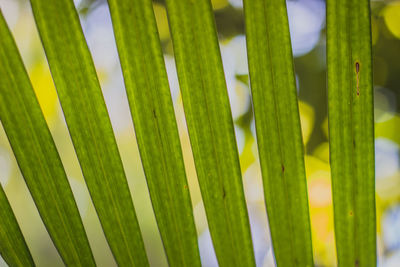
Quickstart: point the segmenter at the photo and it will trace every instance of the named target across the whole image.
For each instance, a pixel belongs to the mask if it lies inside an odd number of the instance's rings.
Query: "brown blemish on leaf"
[[[357,60],[355,64],[356,74],[356,80],[357,86],[357,90],[356,92],[358,97],[360,95],[359,80],[360,64]]]

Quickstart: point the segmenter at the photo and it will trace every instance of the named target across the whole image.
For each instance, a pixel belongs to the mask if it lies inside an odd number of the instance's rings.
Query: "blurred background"
[[[316,266],[336,266],[327,128],[325,1],[321,0],[287,0],[288,11],[300,107],[311,217],[313,245]],[[400,132],[400,1],[371,1],[375,107],[376,193],[377,223],[379,266],[400,266],[400,165],[399,156]],[[85,35],[96,66],[126,172],[150,262],[152,266],[168,266],[156,224],[139,155],[125,91],[108,8],[106,0],[75,0]],[[257,267],[274,266],[273,256],[264,201],[249,86],[242,0],[212,0],[213,5],[235,128],[256,257]],[[70,139],[29,5],[28,0],[0,0],[0,7],[15,38],[42,109],[54,138],[65,168],[85,226],[94,255],[99,266],[116,266],[106,242],[87,189]],[[0,181],[6,192],[34,258],[38,266],[63,266],[62,262],[43,225],[22,177],[2,127],[0,127]],[[154,1],[154,9],[164,53],[185,161],[194,210],[203,266],[218,266],[213,249],[194,167],[177,78],[166,12],[163,0]],[[4,262],[0,256],[0,266],[7,266]]]

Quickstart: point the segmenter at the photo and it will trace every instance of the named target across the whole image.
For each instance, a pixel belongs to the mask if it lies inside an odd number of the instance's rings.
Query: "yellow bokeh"
[[[395,37],[400,39],[400,1],[396,1],[386,6],[383,11],[383,14],[386,25],[389,30]]]
[[[335,250],[334,233],[333,212],[331,188],[331,184],[330,167],[328,163],[312,155],[305,155],[305,162],[307,178],[309,203],[310,207],[310,217],[312,228],[312,236],[315,261],[324,266],[335,266],[336,257]]]
[[[323,142],[314,150],[313,155],[319,159],[327,163],[329,163],[329,143],[327,142]]]
[[[375,138],[381,137],[389,139],[396,143],[400,145],[400,134],[399,136],[400,128],[400,116],[396,114],[392,114],[393,116],[392,118],[383,122],[375,124]]]
[[[169,26],[168,21],[166,9],[163,5],[157,3],[153,3],[153,8],[157,24],[158,32],[159,32],[159,36],[162,41],[166,40],[170,38]]]
[[[46,63],[44,62],[38,62],[32,66],[29,70],[29,75],[36,95],[43,113],[47,122],[51,122],[54,118],[56,113],[57,103],[57,95],[50,72]]]
[[[229,0],[212,0],[211,3],[212,1],[212,5],[214,10],[221,9],[225,7],[229,4],[228,1]]]
[[[301,124],[303,139],[304,144],[307,144],[313,130],[315,117],[314,110],[310,105],[304,102],[300,101],[299,102],[299,108]]]
[[[321,127],[326,138],[329,138],[329,128],[328,117],[326,117],[323,122]]]
[[[307,155],[305,157],[305,162],[307,178],[309,190],[309,199],[311,207],[319,207],[328,206],[332,204],[331,193],[331,181],[330,168],[329,164],[313,156]]]
[[[246,132],[245,135],[245,145],[243,149],[243,151],[240,155],[240,163],[242,171],[243,172],[245,172],[254,162],[256,158],[255,157],[253,152],[253,148],[255,140],[254,139],[251,134],[251,132]]]

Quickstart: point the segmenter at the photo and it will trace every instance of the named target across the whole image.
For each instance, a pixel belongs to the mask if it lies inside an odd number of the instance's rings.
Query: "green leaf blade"
[[[24,178],[42,219],[56,247],[65,263],[69,265],[80,266],[94,266],[95,264],[91,251],[74,198],[58,153],[44,118],[14,41],[3,17],[0,12],[0,35],[2,39],[0,47],[0,73],[1,77],[0,84],[0,118]]]
[[[170,91],[154,15],[151,0],[125,0],[121,1],[109,0],[109,4],[127,92],[139,148],[154,210],[170,266],[201,266],[195,225],[183,159]]]
[[[376,266],[376,229],[375,204],[374,140],[373,99],[372,64],[370,22],[370,9],[368,0],[335,1],[327,0],[327,52],[328,74],[328,101],[329,121],[330,153],[336,242],[338,262],[339,266]]]
[[[172,36],[179,81],[181,89],[188,128],[198,178],[216,255],[220,266],[255,266],[248,216],[245,202],[233,125],[229,102],[212,9],[210,1],[197,1],[185,0],[179,1],[167,0],[167,10]]]
[[[313,266],[311,235],[308,205],[307,188],[305,172],[303,147],[292,56],[286,7],[284,0],[245,0],[244,4],[249,71],[254,109],[258,147],[262,172],[265,198],[270,229],[276,262],[278,266]]]
[[[27,246],[24,238],[14,214],[3,189],[0,184],[0,241],[0,253],[2,257],[8,265],[13,266],[35,266],[33,259]]]
[[[125,174],[101,90],[92,59],[85,40],[77,13],[72,0],[47,1],[43,0],[31,0],[32,9],[39,32],[46,54],[71,137],[92,199],[109,245],[118,264],[122,266],[147,266],[148,262]]]

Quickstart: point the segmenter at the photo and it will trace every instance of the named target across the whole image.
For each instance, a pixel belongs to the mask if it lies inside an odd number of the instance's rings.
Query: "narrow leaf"
[[[151,0],[108,0],[109,4],[122,67],[137,139],[143,165],[155,213],[170,266],[201,266],[190,196],[186,178],[185,169],[168,81]]]
[[[13,212],[6,196],[1,185],[0,186],[0,241],[0,253],[2,257],[9,266],[35,266],[31,255]]]
[[[44,118],[25,69],[14,41],[3,17],[0,11],[0,35],[1,39],[0,50],[0,119],[8,138],[22,173],[42,219],[49,233],[65,264],[73,266],[94,266],[95,264],[76,204],[58,153]],[[1,221],[5,218],[1,216]]]
[[[311,236],[303,148],[295,79],[286,5],[284,0],[244,0],[247,45],[251,88],[254,108],[258,148],[263,179],[265,197],[270,229],[276,262],[278,266],[313,266]]]
[[[247,211],[245,202],[238,156],[231,113],[218,42],[211,4],[209,0],[196,1],[188,0],[167,0],[167,10],[170,24],[179,79],[188,128],[198,177],[211,235],[218,260],[220,266],[251,266],[255,265]]]
[[[87,47],[78,16],[72,0],[59,0],[55,1],[39,0],[31,0],[32,9],[45,51],[70,133],[89,191],[109,245],[118,264],[122,266],[147,266],[148,262],[125,174],[102,93],[91,56]]]
[[[374,136],[372,66],[370,23],[370,9],[368,0],[327,0],[327,49],[328,83],[329,123],[330,149],[330,156],[332,175],[333,199],[336,241],[338,262],[339,266],[376,266],[375,184],[374,159]]]

